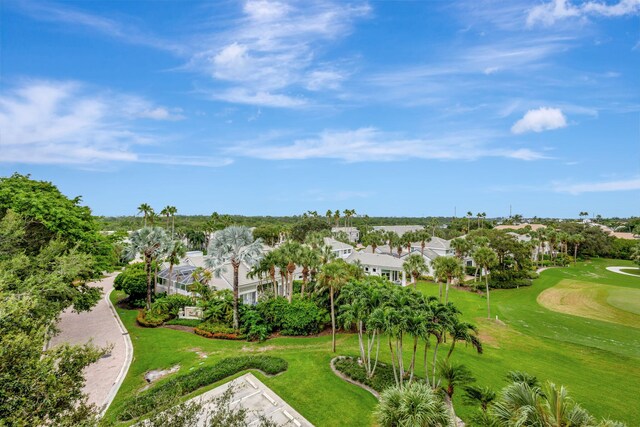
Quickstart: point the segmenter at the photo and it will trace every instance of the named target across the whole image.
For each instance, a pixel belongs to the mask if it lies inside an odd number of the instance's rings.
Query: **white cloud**
[[[540,132],[564,127],[567,125],[566,118],[560,109],[542,107],[538,109],[527,111],[523,118],[517,121],[511,128],[512,133],[516,134],[520,134],[528,132]]]
[[[621,0],[617,3],[612,4],[596,1],[587,1],[577,5],[572,4],[571,0],[553,0],[546,3],[538,5],[530,9],[527,16],[527,25],[531,27],[537,24],[549,26],[559,21],[570,18],[585,18],[589,16],[596,16],[615,17],[638,14],[640,11],[640,0]]]
[[[574,195],[591,192],[606,192],[627,191],[640,190],[640,177],[637,177],[625,180],[608,181],[584,183],[564,184],[558,183],[554,184],[554,190],[558,192],[574,194]]]
[[[354,20],[368,14],[369,6],[365,4],[356,6],[324,0],[286,3],[266,0],[249,0],[244,4],[242,17],[232,22],[231,29],[211,37],[206,48],[201,48],[193,55],[190,66],[206,72],[223,85],[223,89],[212,93],[214,98],[226,101],[273,107],[295,108],[304,104],[291,95],[283,94],[298,89],[316,90],[325,89],[336,90],[346,74],[338,69],[337,65],[317,64],[319,57],[319,47],[350,33]]]
[[[42,81],[27,81],[0,96],[0,162],[38,164],[70,164],[81,165],[104,162],[137,162],[171,164],[213,165],[224,164],[225,160],[204,159],[139,153],[133,149],[137,146],[149,146],[164,138],[160,135],[138,130],[135,122],[142,118],[161,120],[172,120],[176,118],[167,108],[157,106],[137,96],[100,92],[76,82]]]
[[[527,149],[510,149],[489,147],[487,140],[491,139],[481,131],[460,135],[454,134],[436,138],[404,138],[369,127],[345,131],[325,131],[314,137],[305,139],[297,139],[288,144],[278,144],[262,141],[258,144],[241,144],[227,149],[230,154],[272,160],[298,160],[318,158],[336,159],[351,162],[372,162],[399,161],[411,159],[466,160],[473,160],[484,157],[500,157],[524,160],[535,160],[545,158],[543,154]]]

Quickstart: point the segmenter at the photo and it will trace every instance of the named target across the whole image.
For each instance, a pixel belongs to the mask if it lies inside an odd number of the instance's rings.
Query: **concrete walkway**
[[[92,283],[91,286],[101,287],[105,295],[90,312],[76,313],[69,310],[62,313],[57,327],[61,332],[51,340],[48,347],[53,347],[62,343],[83,344],[90,342],[99,347],[113,346],[111,351],[95,363],[87,367],[84,372],[86,381],[84,393],[88,394],[88,402],[94,404],[104,412],[110,404],[121,384],[131,363],[133,352],[130,338],[108,297],[113,287],[115,273],[100,281]]]
[[[607,270],[616,273],[633,277],[640,278],[640,276],[635,274],[627,273],[620,270],[622,269],[632,269],[635,267],[629,266],[623,266],[621,267],[617,266],[613,266],[611,267],[606,267]]]

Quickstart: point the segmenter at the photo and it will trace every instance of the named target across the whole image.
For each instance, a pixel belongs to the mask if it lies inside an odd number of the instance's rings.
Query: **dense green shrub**
[[[257,369],[269,375],[275,375],[285,371],[289,366],[284,359],[268,356],[242,356],[244,357],[227,358],[211,366],[206,366],[192,371],[186,374],[174,377],[142,393],[135,399],[127,402],[118,416],[119,421],[128,421],[145,414],[152,410],[159,409],[170,404],[174,397],[183,396],[205,386],[216,382],[242,371],[250,369]]]
[[[203,310],[203,319],[212,323],[222,323],[231,325],[233,316],[233,293],[229,290],[213,291],[207,298],[200,301],[200,304]],[[240,306],[240,310],[242,310],[242,306]]]
[[[294,336],[315,334],[321,331],[328,321],[328,313],[313,300],[294,297],[290,304],[285,297],[278,297],[262,301],[257,304],[255,308],[256,310],[264,320],[263,324],[268,325],[267,329],[274,331],[279,331],[284,335],[290,335]]]
[[[489,278],[489,286],[494,289],[510,289],[525,286],[532,286],[532,280],[528,271],[528,270],[491,270]]]
[[[340,372],[353,380],[370,387],[376,391],[380,392],[387,388],[395,385],[395,381],[392,367],[385,364],[379,363],[372,378],[367,378],[365,369],[353,358],[348,357],[337,359],[334,363],[334,367]]]
[[[137,263],[127,266],[114,280],[114,289],[124,291],[129,297],[129,304],[135,307],[139,307],[144,306],[147,292],[147,277],[145,272],[143,263]]]
[[[146,310],[140,310],[136,318],[138,324],[143,327],[150,327],[152,328],[160,326],[167,320],[168,320],[168,316],[151,312]]]
[[[249,341],[262,341],[266,340],[271,330],[270,326],[266,323],[264,319],[257,310],[253,308],[250,308],[243,311],[241,318],[241,322],[242,328]]]
[[[193,304],[192,298],[184,295],[176,294],[171,295],[166,295],[160,298],[157,298],[155,302],[151,305],[151,312],[161,315],[167,315],[171,317],[176,317],[181,309],[185,307]]]
[[[239,333],[231,327],[224,324],[218,323],[214,323],[204,322],[197,326],[193,331],[197,334],[203,336],[207,338],[224,339],[231,340],[238,340],[245,339],[245,336]]]

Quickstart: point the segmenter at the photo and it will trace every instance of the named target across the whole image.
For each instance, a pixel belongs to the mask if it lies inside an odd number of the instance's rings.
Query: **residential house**
[[[378,253],[354,252],[345,260],[349,263],[361,265],[365,273],[369,275],[384,277],[397,284],[406,285],[406,275],[403,266],[404,261],[400,258],[398,258],[388,255]]]

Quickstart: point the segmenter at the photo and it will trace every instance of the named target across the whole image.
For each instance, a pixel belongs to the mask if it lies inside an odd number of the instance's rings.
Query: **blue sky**
[[[576,217],[581,210],[605,216],[640,215],[640,0],[602,1],[298,1],[227,1],[49,2],[16,0],[1,3],[0,176],[18,172],[54,182],[69,196],[81,195],[97,215],[133,214],[144,201],[159,209],[171,203],[183,214],[231,213],[276,215],[350,208],[364,215],[425,216],[484,211],[490,216],[506,216],[510,209],[526,216]]]

